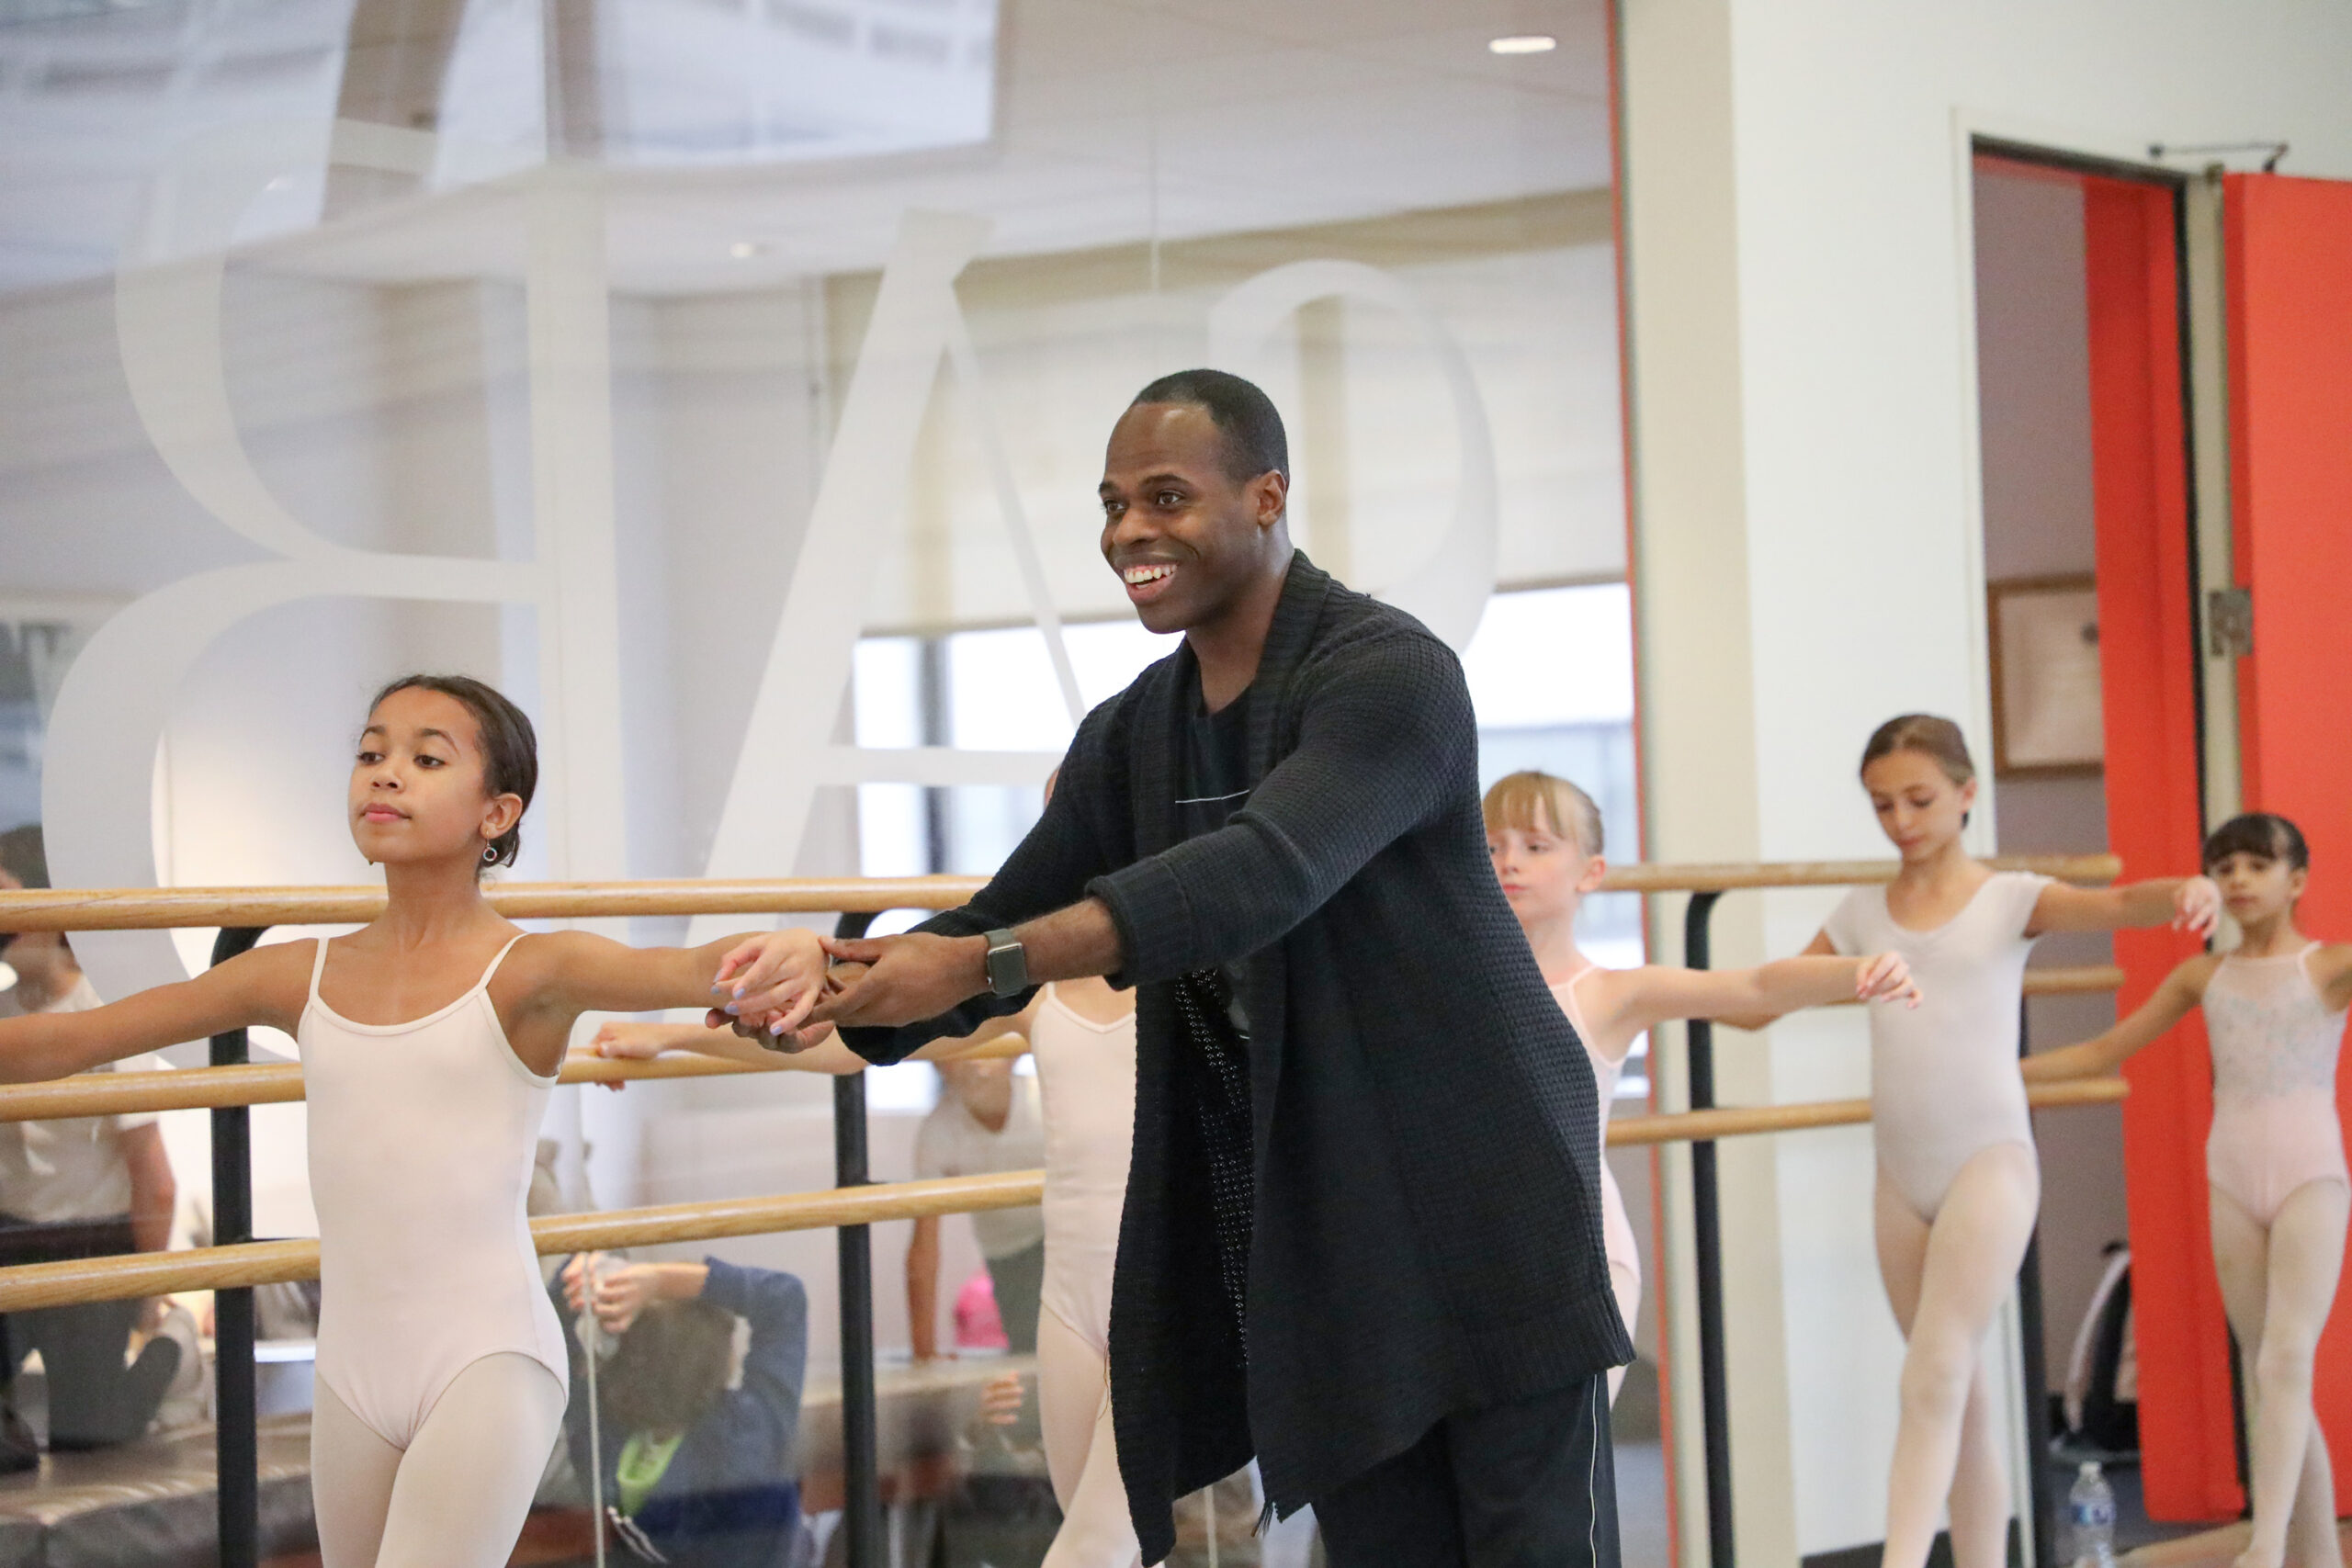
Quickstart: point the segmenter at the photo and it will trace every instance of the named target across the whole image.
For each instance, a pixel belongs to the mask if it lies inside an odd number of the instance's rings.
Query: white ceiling
[[[695,118],[678,107],[707,65],[716,124],[740,101],[746,148],[729,152],[703,123],[610,173],[610,266],[618,288],[675,293],[760,286],[780,276],[877,266],[909,208],[981,213],[995,221],[990,254],[1028,254],[1284,227],[1606,186],[1610,174],[1605,19],[1600,0],[1000,0],[991,138],[962,147],[974,97],[968,80],[922,94],[921,74],[876,70],[791,92],[739,95],[746,56],[728,40],[758,36],[761,84],[786,75],[792,40],[825,10],[952,18],[968,53],[985,45],[987,0],[601,0],[620,14],[605,60],[641,121]],[[107,272],[171,143],[193,130],[237,119],[319,118],[333,111],[351,0],[158,0],[83,20],[0,27],[0,288]],[[254,246],[272,266],[382,281],[520,273],[526,235],[513,179],[409,198],[317,225],[317,157],[288,138],[288,181],[246,230],[282,231]],[[536,124],[537,98],[518,105],[474,88],[465,123]],[[1559,39],[1551,53],[1498,58],[1488,39],[1532,32]],[[514,0],[470,0],[468,33],[491,31]],[[842,147],[942,148],[841,157]],[[77,28],[80,66],[57,69]]]

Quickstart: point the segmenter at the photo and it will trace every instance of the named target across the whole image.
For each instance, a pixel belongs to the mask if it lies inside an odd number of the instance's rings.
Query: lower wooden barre
[[[535,1242],[541,1254],[560,1254],[831,1227],[1035,1205],[1042,1200],[1043,1171],[1028,1171],[540,1218],[531,1223]],[[320,1247],[314,1239],[297,1239],[0,1268],[0,1313],[90,1302],[302,1280],[317,1278]]]
[[[1035,1205],[1042,1200],[1042,1170],[540,1218],[531,1223],[536,1246],[543,1255],[669,1244]],[[300,1239],[0,1268],[0,1313],[100,1301],[303,1280],[317,1277],[318,1243]],[[1798,1105],[1729,1109],[1623,1119],[1608,1130],[1612,1146],[1704,1140],[1867,1122],[1869,1101],[1849,1100]],[[2122,1079],[2104,1078],[2033,1085],[2030,1102],[2041,1109],[2120,1100],[2129,1090]]]
[[[1611,1146],[1641,1145],[1777,1133],[1866,1123],[1872,1119],[1868,1099],[1787,1105],[1722,1109],[1611,1120],[1606,1138]],[[2120,1077],[2045,1082],[2028,1086],[2029,1104],[2037,1110],[2121,1101],[2129,1093],[2128,1083]]]

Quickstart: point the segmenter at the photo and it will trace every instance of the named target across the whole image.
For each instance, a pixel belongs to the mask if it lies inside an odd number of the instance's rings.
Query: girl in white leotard
[[[1049,1473],[1064,1519],[1040,1568],[1138,1568],[1140,1553],[1116,1460],[1108,1384],[1109,1303],[1132,1144],[1136,1072],[1136,1035],[1132,996],[1092,978],[1045,987],[1022,1012],[995,1021],[970,1037],[933,1042],[916,1058],[937,1061],[1006,1032],[1025,1034],[1036,1064],[1045,1127],[1045,1262],[1037,1353],[1040,1411]],[[700,1026],[613,1022],[602,1026],[593,1044],[599,1055],[642,1058],[673,1047],[739,1057],[746,1048]],[[831,1074],[860,1072],[868,1064],[831,1038],[783,1059],[791,1068]]]
[[[537,773],[529,720],[492,688],[464,678],[413,677],[387,688],[371,708],[349,781],[348,815],[355,841],[386,874],[386,911],[349,937],[259,947],[187,983],[157,988],[92,1011],[0,1020],[0,1077],[15,1082],[63,1076],[109,1060],[255,1024],[280,1028],[300,1043],[310,1107],[310,1168],[320,1223],[322,1303],[311,1474],[326,1568],[497,1568],[507,1561],[561,1423],[566,1364],[523,1210],[540,1119],[566,1038],[579,1013],[706,1004],[737,967],[794,939],[719,942],[696,950],[637,951],[581,931],[526,936],[482,900],[477,879],[486,865],[512,863]],[[808,937],[787,964],[804,1011],[823,987],[822,950]]]
[[[1890,948],[1907,958],[1927,999],[1918,1010],[1871,1010],[1877,1244],[1883,1282],[1907,1343],[1902,1378],[1902,1409],[1890,1480],[1883,1568],[1922,1568],[1948,1502],[1955,1568],[1998,1568],[2005,1561],[2009,1496],[1990,1377],[1978,1354],[1983,1336],[2018,1269],[2038,1211],[2039,1178],[2016,1052],[2025,958],[2032,940],[2049,931],[2177,924],[2202,933],[2218,917],[2219,893],[2205,877],[2159,879],[2101,891],[1993,871],[1968,856],[1960,837],[1977,794],[1973,765],[1958,726],[1934,716],[1906,715],[1880,727],[1864,749],[1860,775],[1883,829],[1901,854],[1901,868],[1892,885],[1854,890],[1805,951],[1821,954]]]
[[[1632,1044],[1652,1025],[1671,1019],[1707,1018],[1755,1028],[1793,1010],[1853,999],[1918,1005],[1919,995],[1900,958],[1794,958],[1743,971],[1702,971],[1659,966],[1611,971],[1593,964],[1577,946],[1574,925],[1585,896],[1598,887],[1606,871],[1600,815],[1587,793],[1566,780],[1538,772],[1521,772],[1497,781],[1484,802],[1489,853],[1505,893],[1535,953],[1542,972],[1584,1044],[1593,1069],[1603,1138],[1617,1085]],[[1642,1273],[1635,1235],[1617,1183],[1605,1160],[1601,1167],[1604,1240],[1620,1312],[1630,1332],[1639,1305]],[[1621,1368],[1610,1377],[1612,1401],[1624,1377]]]
[[[2200,1005],[2205,1012],[2213,1077],[2213,1117],[2207,1147],[2211,1244],[2229,1322],[2248,1359],[2253,1524],[2241,1568],[2273,1568],[2290,1559],[2306,1568],[2341,1568],[2331,1460],[2311,1396],[2313,1359],[2335,1296],[2352,1200],[2335,1090],[2336,1066],[2352,998],[2352,945],[2310,942],[2297,928],[2293,912],[2308,881],[2308,851],[2300,829],[2282,817],[2256,813],[2227,821],[2208,839],[2202,857],[2243,936],[2231,953],[2195,956],[2175,969],[2139,1010],[2095,1040],[2030,1058],[2026,1076],[2037,1079],[2110,1073]]]

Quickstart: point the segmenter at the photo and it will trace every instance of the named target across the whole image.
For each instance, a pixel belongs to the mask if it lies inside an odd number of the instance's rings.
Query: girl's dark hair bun
[[[420,674],[406,675],[386,685],[370,703],[370,712],[396,692],[413,689],[429,691],[450,697],[465,706],[474,719],[485,761],[485,786],[492,795],[513,794],[520,798],[526,812],[535,795],[538,771],[535,729],[528,716],[501,692],[487,683],[468,676]],[[520,833],[518,822],[487,846],[481,868],[513,865],[519,853]]]
[[[2244,813],[2224,822],[2205,840],[2200,864],[2209,869],[2238,852],[2264,859],[2282,861],[2296,870],[2308,870],[2310,862],[2309,850],[2302,832],[2291,820],[2270,812]]]

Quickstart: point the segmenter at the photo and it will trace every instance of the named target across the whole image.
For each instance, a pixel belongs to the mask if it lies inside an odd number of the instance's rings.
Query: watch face
[[[990,945],[986,955],[986,971],[992,989],[998,996],[1009,996],[1025,987],[1025,953],[1020,942],[1008,940],[999,945]]]

